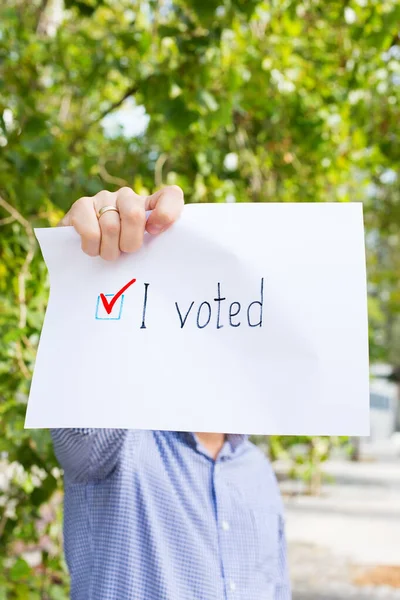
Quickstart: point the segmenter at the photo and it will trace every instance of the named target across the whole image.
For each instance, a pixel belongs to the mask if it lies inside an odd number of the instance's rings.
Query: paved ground
[[[368,583],[371,569],[379,565],[388,565],[400,568],[400,460],[375,463],[330,462],[326,470],[335,478],[336,484],[324,486],[322,496],[317,498],[298,495],[286,496],[287,533],[293,590],[293,600],[343,600],[349,598],[364,600],[400,600],[400,579],[397,588],[384,585],[356,585],[354,581],[362,575],[364,583]],[[297,492],[290,482],[282,482],[283,492]]]
[[[291,542],[289,551],[290,555],[291,571],[293,586],[293,600],[343,600],[347,599],[360,600],[400,600],[400,590],[386,586],[376,586],[366,585],[361,587],[352,583],[357,575],[364,570],[360,568],[356,569],[345,559],[320,546]]]

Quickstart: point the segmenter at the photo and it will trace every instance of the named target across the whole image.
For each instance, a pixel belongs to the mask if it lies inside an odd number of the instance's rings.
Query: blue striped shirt
[[[282,504],[278,488],[271,466],[261,451],[241,435],[228,435],[219,456],[214,461],[194,434],[176,432],[98,429],[60,429],[52,431],[56,454],[64,470],[65,489],[64,538],[66,558],[71,577],[71,600],[290,600],[291,594],[288,578]]]

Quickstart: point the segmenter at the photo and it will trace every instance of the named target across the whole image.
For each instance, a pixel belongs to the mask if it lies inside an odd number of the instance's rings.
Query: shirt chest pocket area
[[[255,544],[255,567],[256,571],[262,574],[270,581],[276,581],[278,576],[278,565],[280,537],[280,516],[278,512],[264,507],[251,507],[251,515]]]

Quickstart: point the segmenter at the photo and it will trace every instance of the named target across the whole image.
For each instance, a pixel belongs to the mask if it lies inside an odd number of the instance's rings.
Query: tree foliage
[[[3,0],[0,10],[0,448],[0,598],[66,598],[66,578],[60,552],[60,477],[47,432],[24,431],[23,423],[27,393],[48,291],[45,268],[37,251],[32,226],[54,225],[75,198],[127,185],[144,194],[164,184],[181,184],[188,202],[275,201],[360,201],[364,203],[370,290],[370,358],[400,362],[399,333],[399,239],[400,79],[399,2],[395,0],[207,0],[64,0]],[[130,133],[140,125],[141,133]]]

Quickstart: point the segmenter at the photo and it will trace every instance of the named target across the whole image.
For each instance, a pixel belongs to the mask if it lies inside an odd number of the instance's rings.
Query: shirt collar
[[[226,434],[226,441],[221,451],[220,456],[224,455],[225,456],[234,452],[248,439],[249,435],[245,434]],[[197,451],[203,452],[203,448],[196,435],[192,432],[178,432],[183,441]]]
[[[250,435],[244,434],[228,434],[227,437],[228,442],[229,442],[233,452],[246,441],[248,440],[249,436]]]

